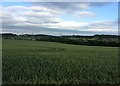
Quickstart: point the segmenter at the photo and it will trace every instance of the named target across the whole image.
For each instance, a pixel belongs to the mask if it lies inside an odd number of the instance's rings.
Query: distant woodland
[[[90,36],[74,35],[70,35],[56,36],[41,34],[35,34],[37,35],[29,34],[25,34],[19,35],[11,33],[3,33],[1,34],[0,35],[1,35],[3,39],[18,40],[24,40],[39,41],[44,41],[57,42],[69,44],[80,45],[96,46],[109,46],[116,47],[120,47],[120,41],[119,43],[120,36],[116,35],[98,35]]]

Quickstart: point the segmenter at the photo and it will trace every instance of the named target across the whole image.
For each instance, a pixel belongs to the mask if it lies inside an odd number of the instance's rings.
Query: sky
[[[89,35],[102,34],[106,34],[117,35],[118,33],[118,3],[116,2],[3,2],[1,6],[0,7],[3,10],[1,11],[0,12],[0,18],[2,18],[2,30],[3,34],[5,32],[9,33],[9,32],[21,34],[22,33],[38,34],[59,35]]]

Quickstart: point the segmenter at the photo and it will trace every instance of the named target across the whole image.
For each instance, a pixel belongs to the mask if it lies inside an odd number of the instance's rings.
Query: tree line
[[[68,35],[60,36],[56,36],[41,34],[34,34],[36,35],[30,34],[25,34],[19,35],[11,33],[5,33],[1,34],[3,39],[11,39],[15,40],[13,39],[22,40],[29,40],[40,41],[44,41],[57,42],[69,44],[81,45],[96,46],[106,46],[119,47],[120,45],[120,41],[119,43],[120,36],[118,35],[98,35],[98,34],[93,36],[89,36],[75,35]]]

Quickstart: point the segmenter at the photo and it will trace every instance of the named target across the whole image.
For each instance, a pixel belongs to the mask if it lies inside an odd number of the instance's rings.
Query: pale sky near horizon
[[[85,35],[104,34],[108,34],[117,35],[118,33],[118,3],[116,2],[111,2],[113,3],[107,2],[76,2],[78,3],[74,2],[3,2],[1,6],[2,10],[2,12],[0,12],[0,18],[2,18],[2,32],[22,33],[30,33],[37,34],[35,33],[54,35]]]

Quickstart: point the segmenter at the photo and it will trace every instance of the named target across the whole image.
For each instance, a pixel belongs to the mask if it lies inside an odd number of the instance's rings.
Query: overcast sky
[[[75,3],[71,2],[30,2],[3,2],[1,6],[0,7],[2,8],[2,12],[0,12],[0,18],[2,18],[2,30],[3,32],[7,32],[20,33],[18,34],[25,33],[31,33],[35,34],[38,33],[42,34],[59,35],[85,35],[104,34],[118,34],[118,3],[116,2],[112,3],[108,2],[85,2],[86,3],[80,2]]]

